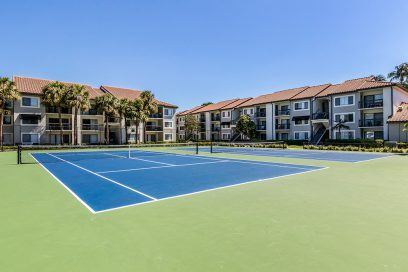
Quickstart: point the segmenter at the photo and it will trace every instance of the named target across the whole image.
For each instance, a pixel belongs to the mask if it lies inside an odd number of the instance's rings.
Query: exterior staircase
[[[313,136],[310,143],[313,145],[318,145],[321,141],[325,135],[329,131],[323,126],[321,126],[316,132]]]

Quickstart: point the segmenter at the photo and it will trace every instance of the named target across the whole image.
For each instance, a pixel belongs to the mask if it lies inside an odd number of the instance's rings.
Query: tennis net
[[[142,157],[155,156],[162,154],[198,154],[198,144],[194,142],[190,143],[175,143],[153,144],[125,145],[94,145],[84,146],[64,145],[60,146],[44,145],[19,145],[17,151],[17,164],[23,164],[48,163],[67,162],[76,161],[102,159],[121,159]]]
[[[287,148],[285,141],[275,141],[273,142],[245,142],[235,143],[215,142],[211,143],[210,152],[213,153],[255,153],[265,151],[278,150],[282,150]]]

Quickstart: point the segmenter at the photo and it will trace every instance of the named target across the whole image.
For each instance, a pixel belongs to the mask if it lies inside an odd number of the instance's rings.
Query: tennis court
[[[309,172],[323,169],[323,167],[300,165],[217,158],[185,154],[178,154],[139,149],[106,150],[88,151],[84,150],[51,152],[43,151],[29,153],[40,164],[84,205],[93,213],[183,196],[216,189],[234,186],[242,184]]]

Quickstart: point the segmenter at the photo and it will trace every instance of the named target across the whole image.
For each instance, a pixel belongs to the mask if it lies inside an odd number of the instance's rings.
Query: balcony
[[[281,116],[290,115],[290,109],[286,109],[288,110],[281,110],[275,111],[275,115],[277,116]]]
[[[275,124],[275,129],[288,130],[290,129],[290,124]]]
[[[213,132],[219,132],[220,131],[220,127],[212,127],[211,130]]]
[[[256,128],[256,130],[266,130],[266,125],[257,125]]]
[[[89,109],[87,110],[82,112],[82,115],[99,115],[97,110],[95,109]]]
[[[200,117],[199,120],[199,122],[206,122],[206,118],[204,117]]]
[[[206,127],[204,126],[202,126],[199,128],[200,132],[206,132]]]
[[[46,113],[54,113],[58,114],[58,109],[54,107],[46,107]],[[61,108],[61,114],[72,114],[72,110],[68,108]]]
[[[363,120],[360,120],[359,125],[359,127],[374,127],[383,126],[383,120],[379,119],[367,119]]]
[[[111,123],[120,123],[120,118],[116,117],[108,117],[108,122]]]
[[[211,121],[220,121],[221,119],[219,115],[215,115],[217,116],[211,116]]]
[[[259,111],[258,113],[257,111],[255,115],[257,118],[266,117],[266,112],[264,111]]]
[[[147,125],[146,127],[146,131],[163,131],[163,128],[159,126],[153,125]]]
[[[360,101],[359,104],[359,109],[363,109],[378,108],[382,108],[383,106],[383,100],[376,100],[374,101]]]
[[[57,131],[61,130],[61,128],[60,124],[56,124],[52,123],[53,124],[48,124],[47,126],[47,130],[59,130]],[[67,123],[66,124],[62,124],[62,130],[72,130],[72,125]]]
[[[329,113],[327,112],[317,112],[312,115],[312,120],[318,120],[329,119]]]
[[[88,130],[86,131],[93,130],[99,130],[99,125],[97,124],[82,124],[82,130]]]
[[[156,113],[149,115],[149,118],[156,119],[158,119],[163,118],[163,114],[161,113]]]

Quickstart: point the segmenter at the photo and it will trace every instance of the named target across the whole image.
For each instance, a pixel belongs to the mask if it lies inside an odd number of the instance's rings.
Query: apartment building
[[[184,139],[211,140],[215,141],[224,140],[230,140],[234,135],[235,126],[240,114],[238,106],[252,98],[247,98],[241,99],[237,98],[233,99],[227,100],[204,106],[198,106],[188,110],[181,112],[177,115],[178,119],[178,123],[179,139]],[[191,115],[198,119],[200,126],[197,135],[192,135],[189,137],[185,133],[184,125],[185,115]]]
[[[60,144],[60,127],[58,114],[55,108],[45,106],[41,100],[42,89],[53,80],[48,80],[16,76],[13,79],[19,92],[21,97],[18,101],[10,102],[7,106],[7,114],[4,119],[6,122],[4,128],[4,144],[12,145],[17,144]],[[124,120],[120,120],[119,116],[109,116],[105,117],[102,113],[97,111],[94,106],[94,99],[97,97],[106,93],[110,93],[119,99],[126,98],[133,100],[139,96],[141,92],[135,90],[105,86],[98,88],[93,88],[87,84],[83,84],[90,95],[91,105],[90,109],[79,113],[77,122],[78,126],[77,133],[78,144],[100,144],[105,142],[105,118],[109,118],[109,142],[112,144],[120,144],[126,142],[126,133],[130,142],[136,142],[136,129],[134,124],[128,124],[128,131],[125,133],[125,127]],[[146,141],[150,142],[165,141],[176,141],[175,113],[178,106],[157,100],[159,107],[158,112],[150,117],[146,127],[147,137]],[[73,125],[75,116],[74,118],[73,109],[65,108],[62,111],[62,118],[63,142],[67,144],[73,143],[74,135]],[[138,136],[143,135],[143,125],[140,126]],[[75,83],[63,82],[65,84],[70,85]],[[153,125],[155,130],[152,130]]]
[[[241,114],[249,115],[256,125],[258,140],[298,140],[309,141],[315,144],[327,139],[381,139],[394,141],[406,139],[406,134],[402,129],[406,111],[405,107],[408,100],[408,90],[395,83],[375,81],[373,77],[365,77],[345,81],[338,84],[325,84],[314,86],[308,86],[279,91],[249,99],[235,106],[234,110],[237,120]],[[213,119],[217,119],[216,111],[220,112],[221,107],[215,104],[210,108],[201,108],[197,111],[191,112],[200,114],[199,120],[205,123],[205,135],[203,130],[200,139],[225,140],[233,139],[233,137],[215,137],[212,131]],[[207,133],[210,127],[211,134]],[[339,131],[339,123],[342,124]]]

